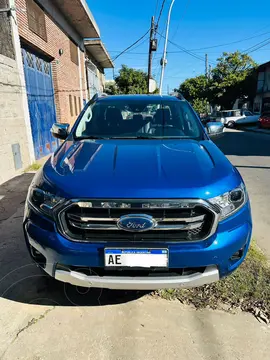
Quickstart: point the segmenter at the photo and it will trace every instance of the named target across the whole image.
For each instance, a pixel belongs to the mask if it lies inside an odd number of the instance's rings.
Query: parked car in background
[[[237,126],[243,125],[246,124],[252,124],[252,123],[256,124],[258,122],[260,115],[256,115],[251,112],[251,111],[243,109],[243,110],[238,109],[236,110],[226,110],[220,111],[217,115],[217,120],[222,122],[226,127],[233,128]]]
[[[210,116],[207,114],[199,114],[200,119],[203,124],[204,125],[205,125],[210,122],[211,122]]]
[[[259,123],[258,124],[259,128],[266,128],[270,129],[270,111],[268,112],[264,112],[259,119]]]
[[[241,113],[244,117],[245,118],[242,118],[237,121],[237,125],[246,124],[257,124],[258,121],[260,117],[260,114],[255,114],[248,110],[242,110]]]

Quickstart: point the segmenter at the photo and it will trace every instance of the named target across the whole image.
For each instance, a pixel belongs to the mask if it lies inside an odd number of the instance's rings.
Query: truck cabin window
[[[94,103],[89,106],[84,113],[79,123],[75,132],[76,138],[102,137],[103,138],[150,138],[186,138],[201,139],[203,132],[198,120],[195,114],[188,103],[180,101],[166,101],[162,102],[148,101],[131,101],[125,100],[117,101],[106,99]]]

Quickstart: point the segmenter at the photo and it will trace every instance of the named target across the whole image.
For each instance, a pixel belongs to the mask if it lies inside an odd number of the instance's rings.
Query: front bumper
[[[184,288],[200,286],[216,281],[223,277],[228,275],[238,267],[244,259],[249,247],[252,229],[250,209],[248,202],[241,210],[229,218],[219,223],[216,233],[206,240],[198,242],[164,242],[132,243],[132,247],[155,248],[166,247],[169,251],[169,270],[184,268],[206,268],[201,272],[194,271],[191,275],[168,276],[164,275],[155,277],[148,277],[136,276],[134,271],[134,276],[108,275],[101,276],[90,275],[74,270],[75,267],[104,268],[104,248],[109,247],[121,248],[130,247],[130,243],[117,242],[113,241],[108,242],[86,243],[70,241],[58,233],[54,223],[38,214],[31,209],[27,209],[24,224],[25,239],[32,256],[35,249],[44,259],[44,270],[51,276],[59,280],[79,286],[118,289],[150,290],[164,288]],[[234,255],[241,249],[241,256],[236,259]]]
[[[91,287],[115,289],[130,290],[152,290],[170,288],[189,288],[196,287],[214,282],[219,280],[219,272],[216,266],[208,266],[203,273],[198,272],[191,275],[186,275],[170,277],[159,277],[149,278],[145,277],[109,276],[99,277],[101,276],[89,276],[76,271],[70,271],[56,270],[55,274],[55,278],[60,281],[83,287]]]

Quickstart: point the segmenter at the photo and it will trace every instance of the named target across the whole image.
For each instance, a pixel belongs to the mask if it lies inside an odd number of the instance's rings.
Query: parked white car
[[[254,114],[250,111],[245,109],[241,110],[237,109],[238,110],[227,110],[221,111],[218,113],[217,120],[222,122],[226,127],[233,128],[238,125],[250,124],[254,123],[255,125],[258,122],[260,115],[256,115]]]

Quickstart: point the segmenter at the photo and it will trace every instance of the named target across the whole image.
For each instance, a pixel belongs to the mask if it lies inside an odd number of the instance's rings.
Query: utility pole
[[[167,94],[170,95],[169,83],[168,85],[167,83]]]
[[[149,50],[148,67],[148,93],[150,93],[150,81],[152,77],[152,65],[153,51],[157,51],[156,50],[155,46],[157,45],[153,37],[155,32],[155,27],[154,16],[152,16],[151,21],[150,37]]]
[[[205,54],[205,75],[208,80],[208,54]]]
[[[161,60],[161,65],[162,67],[160,81],[160,87],[159,91],[160,95],[162,95],[162,91],[163,85],[164,75],[165,67],[167,63],[166,55],[167,55],[168,36],[169,34],[170,21],[172,8],[174,4],[175,0],[172,0],[171,3],[168,14],[167,24],[166,29],[166,34],[164,48],[163,56]]]
[[[209,65],[209,71],[208,78],[211,79],[212,77],[212,67],[213,66]]]

